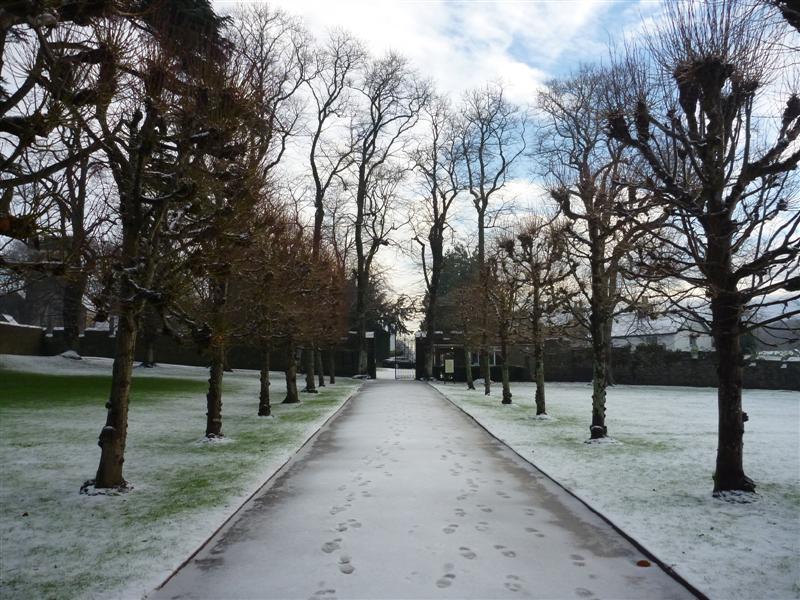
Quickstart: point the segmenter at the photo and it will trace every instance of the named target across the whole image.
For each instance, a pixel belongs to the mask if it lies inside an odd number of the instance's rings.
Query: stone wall
[[[52,356],[62,353],[66,348],[63,338],[63,330],[57,329],[47,335],[42,327],[0,324],[0,354],[15,354]],[[208,357],[195,345],[169,336],[160,336],[155,343],[155,362],[196,366],[208,366]],[[80,353],[85,356],[91,356],[113,358],[115,349],[115,337],[109,335],[108,331],[87,329],[80,337]],[[244,344],[236,344],[228,350],[228,365],[234,369],[260,369],[262,355],[260,349]],[[337,376],[351,376],[357,374],[358,362],[357,344],[353,338],[342,342],[342,347],[336,349],[335,367]],[[270,368],[274,371],[284,371],[288,361],[287,352],[278,347],[270,356]],[[145,345],[140,338],[136,346],[135,361],[143,361],[145,357]],[[369,362],[374,375],[374,344],[370,343]],[[329,361],[326,356],[324,366],[327,374]],[[298,361],[298,368],[302,369],[302,361]]]
[[[671,351],[657,345],[647,346],[643,345],[633,349],[628,347],[612,349],[611,370],[612,382],[619,384],[703,387],[716,387],[718,383],[714,353],[701,353],[694,359],[689,352]],[[555,342],[547,344],[545,352],[545,377],[547,381],[578,382],[590,382],[592,378],[591,350],[586,347],[574,347]],[[800,390],[800,362],[785,362],[758,360],[744,363],[743,382],[745,388]],[[531,381],[531,357],[523,346],[510,350],[510,376],[513,381]],[[455,348],[455,381],[465,381],[465,371],[463,353],[460,348]],[[417,376],[421,378],[425,355],[425,346],[417,339]],[[492,367],[492,380],[500,381],[500,367]],[[473,377],[479,377],[478,366],[472,365]],[[434,368],[434,375],[440,379],[442,368]]]
[[[612,350],[611,373],[613,382],[617,384],[710,387],[716,387],[718,383],[714,353],[701,353],[694,359],[689,352],[671,351],[659,346],[643,346],[635,348],[616,348]],[[758,360],[744,363],[743,382],[745,388],[800,390],[800,362],[785,362]],[[554,345],[548,347],[545,359],[546,379],[550,381],[591,381],[592,377],[590,349],[586,348],[567,348]]]
[[[44,333],[43,329],[39,327],[26,325],[19,325],[0,322],[0,354],[39,355],[42,353],[42,344]]]

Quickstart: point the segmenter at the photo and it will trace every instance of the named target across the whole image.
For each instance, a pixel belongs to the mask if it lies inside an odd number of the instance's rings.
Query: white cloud
[[[486,82],[500,80],[508,87],[508,98],[521,103],[531,103],[536,91],[555,71],[560,56],[567,50],[573,50],[586,42],[582,34],[611,4],[594,0],[575,0],[564,2],[499,2],[393,1],[381,0],[368,2],[356,0],[321,1],[317,0],[275,0],[269,3],[301,17],[311,32],[322,38],[328,29],[340,27],[350,31],[364,42],[377,55],[393,49],[407,56],[423,76],[431,77],[442,91],[455,95]],[[221,11],[231,10],[238,3],[218,0],[213,3]]]
[[[547,80],[576,65],[579,60],[599,60],[611,35],[606,27],[620,28],[632,19],[640,4],[597,0],[506,1],[386,0],[274,0],[267,3],[300,17],[314,36],[322,40],[331,28],[345,28],[362,41],[375,56],[390,50],[406,55],[422,76],[432,78],[439,90],[456,98],[468,89],[497,81],[504,83],[507,98],[522,105],[534,104],[537,91]],[[405,252],[387,249],[378,256],[379,265],[391,271],[389,281],[397,293],[420,295],[424,289],[421,270],[408,253],[410,236],[402,232],[398,239]],[[528,170],[521,159],[518,174],[496,198],[497,205],[506,203],[522,213],[542,212],[544,191],[526,175]],[[475,211],[465,194],[453,224],[460,237],[468,239],[476,234]],[[305,167],[305,148],[292,148],[289,163],[301,173]],[[231,11],[239,2],[215,0],[214,5],[221,12]]]

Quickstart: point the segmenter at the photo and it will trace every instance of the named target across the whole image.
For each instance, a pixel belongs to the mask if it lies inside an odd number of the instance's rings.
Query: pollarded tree
[[[169,10],[155,9],[146,13],[146,18],[121,17],[96,25],[96,34],[105,44],[101,67],[107,67],[102,92],[94,95],[94,109],[90,119],[84,121],[84,133],[102,149],[113,179],[119,206],[121,240],[115,272],[114,301],[119,313],[111,391],[107,407],[107,419],[100,435],[101,458],[95,479],[87,483],[99,488],[124,487],[123,469],[132,368],[140,315],[146,300],[161,297],[155,287],[156,246],[151,240],[161,231],[170,209],[189,200],[194,192],[192,183],[183,177],[183,167],[209,151],[202,139],[192,139],[193,132],[180,130],[176,107],[200,90],[204,71],[211,70],[223,59],[221,31],[222,21],[203,0],[194,0]],[[188,22],[203,26],[176,28],[176,22]],[[83,118],[78,111],[71,111],[76,120]],[[127,18],[137,19],[130,24]]]
[[[502,404],[512,404],[509,371],[509,351],[511,343],[517,338],[521,318],[527,310],[525,306],[526,299],[523,290],[524,280],[519,265],[513,258],[508,249],[508,240],[500,239],[488,258],[486,268],[486,293],[499,341],[502,388]]]
[[[657,237],[669,251],[666,260],[656,255],[649,257],[653,275],[674,277],[703,291],[710,306],[710,325],[716,348],[719,420],[714,492],[753,491],[756,484],[743,471],[743,439],[745,415],[742,410],[742,336],[760,320],[767,307],[784,309],[761,322],[787,318],[799,312],[786,307],[800,296],[800,212],[792,196],[798,183],[797,167],[800,156],[800,95],[787,92],[782,109],[768,96],[771,85],[782,79],[797,81],[797,62],[783,53],[786,36],[797,34],[764,18],[765,5],[724,0],[720,2],[667,4],[666,16],[646,48],[645,63],[632,56],[619,66],[608,124],[612,137],[646,162],[638,184],[648,190],[670,216],[668,233]],[[748,323],[745,311],[754,316]],[[648,78],[658,85],[647,86]]]
[[[3,7],[0,21],[0,142],[3,148],[0,166],[0,235],[34,243],[42,232],[41,213],[49,208],[48,197],[38,196],[46,204],[25,202],[21,197],[20,188],[59,174],[67,167],[75,165],[100,147],[100,142],[92,139],[78,147],[64,148],[57,129],[75,121],[70,112],[79,112],[88,119],[97,100],[111,92],[109,46],[98,36],[86,35],[85,29],[95,21],[113,15],[116,11],[111,2],[95,2],[79,11],[73,6],[53,6],[40,2],[17,2]]]
[[[485,239],[487,227],[491,225],[492,215],[499,207],[490,208],[505,185],[513,165],[525,150],[525,116],[522,110],[505,99],[503,87],[495,83],[467,93],[463,100],[461,115],[461,147],[465,159],[466,179],[465,184],[470,195],[477,214],[479,278],[484,285],[487,280]],[[484,318],[482,338],[480,346],[480,361],[485,393],[489,395],[491,386],[488,353],[488,299],[485,291],[477,300],[477,310]]]
[[[618,307],[636,303],[629,298],[621,282],[621,266],[626,257],[655,228],[662,216],[651,216],[649,199],[627,183],[624,176],[628,168],[624,159],[624,146],[607,135],[603,107],[609,73],[597,67],[584,66],[574,75],[563,80],[552,81],[540,94],[538,103],[541,115],[537,159],[543,169],[553,201],[571,226],[564,230],[569,244],[564,249],[569,252],[575,275],[574,282],[589,307],[587,316],[576,310],[575,317],[584,322],[591,338],[593,371],[592,415],[590,430],[592,439],[605,437],[608,433],[605,419],[612,321]],[[588,276],[582,275],[583,264],[588,271]]]
[[[331,254],[324,244],[315,260],[308,251],[308,236],[296,224],[288,212],[266,201],[260,206],[252,244],[246,249],[246,259],[234,277],[239,317],[249,338],[256,341],[262,353],[261,384],[258,414],[265,417],[271,414],[269,387],[270,354],[280,348],[294,345],[294,340],[302,336],[313,337],[323,341],[338,341],[346,327],[343,319],[335,319],[333,305],[341,306],[342,279]],[[292,368],[294,350],[290,348],[288,355],[287,383],[289,402],[299,401]],[[297,324],[311,324],[312,331]]]
[[[511,260],[518,265],[519,271],[528,292],[528,312],[531,328],[534,356],[534,380],[536,384],[535,400],[537,416],[546,414],[544,366],[545,362],[544,347],[546,320],[556,312],[556,306],[560,300],[559,287],[570,275],[571,269],[566,258],[566,223],[560,220],[531,217],[517,229],[515,239],[511,238],[501,241],[501,246],[508,254]]]

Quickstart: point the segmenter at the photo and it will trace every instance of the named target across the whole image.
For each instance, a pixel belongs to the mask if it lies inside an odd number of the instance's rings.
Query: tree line
[[[499,344],[504,404],[512,402],[507,351],[522,334],[533,341],[537,414],[546,414],[544,337],[579,334],[592,344],[593,372],[590,437],[607,437],[605,414],[613,317],[622,313],[653,314],[677,311],[707,325],[715,341],[719,380],[719,445],[713,491],[755,489],[741,467],[745,415],[741,406],[742,337],[750,328],[790,316],[792,303],[800,296],[800,217],[796,198],[800,101],[790,78],[796,74],[797,21],[788,2],[665,3],[663,17],[642,40],[611,51],[603,63],[578,66],[570,75],[548,82],[528,108],[511,102],[502,83],[491,83],[450,99],[394,52],[374,57],[351,34],[332,30],[324,40],[314,39],[297,19],[263,4],[220,17],[206,0],[41,1],[1,8],[0,119],[0,235],[6,241],[0,264],[6,274],[47,273],[63,280],[65,339],[78,349],[78,313],[88,297],[100,318],[112,313],[118,320],[112,385],[95,487],[122,487],[129,393],[136,339],[167,332],[203,347],[210,361],[206,436],[222,435],[222,385],[227,349],[237,338],[255,339],[264,356],[258,414],[269,415],[269,355],[278,348],[288,354],[286,402],[298,402],[296,350],[301,347],[308,393],[324,383],[325,360],[351,325],[358,332],[360,374],[367,370],[366,328],[377,321],[401,329],[410,314],[408,298],[389,300],[375,257],[408,231],[425,282],[426,376],[432,377],[434,332],[446,322],[463,333],[467,357],[477,351],[485,394],[491,390],[489,351]],[[522,180],[542,187],[541,207],[523,215],[509,210],[509,183]],[[58,239],[57,251],[27,259],[8,240],[43,248]],[[458,220],[471,211],[476,227],[468,235]],[[468,359],[468,387],[475,388]]]
[[[512,403],[507,353],[515,341],[532,345],[537,415],[546,414],[544,337],[575,336],[591,344],[593,369],[590,440],[607,438],[606,391],[609,384],[612,323],[623,312],[640,317],[679,316],[713,337],[718,375],[718,447],[713,492],[753,491],[756,485],[744,472],[742,459],[745,413],[742,409],[743,337],[756,328],[773,326],[800,314],[800,209],[797,198],[800,151],[800,98],[797,93],[797,18],[788,3],[732,1],[709,3],[664,3],[662,18],[638,41],[611,50],[604,63],[580,65],[569,75],[548,82],[528,110],[507,101],[502,86],[492,85],[465,95],[452,122],[440,108],[427,112],[428,141],[416,161],[425,183],[425,214],[415,238],[425,278],[426,376],[433,376],[435,333],[444,323],[463,337],[468,388],[474,389],[471,354],[477,350],[485,394],[490,394],[489,348],[497,346],[502,378],[502,404]],[[543,206],[535,210],[504,212],[502,190],[512,176],[526,170],[543,189]],[[459,197],[474,208],[478,231],[466,237],[450,214]],[[461,240],[443,252],[445,240]]]

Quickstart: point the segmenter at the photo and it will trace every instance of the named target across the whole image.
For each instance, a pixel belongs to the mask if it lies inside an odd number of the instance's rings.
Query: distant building
[[[635,348],[641,345],[658,345],[672,351],[699,352],[710,352],[714,350],[713,338],[708,328],[696,322],[683,318],[664,316],[653,318],[626,314],[615,318],[612,328],[612,346],[619,348],[626,347]]]

